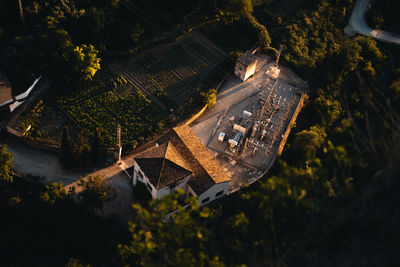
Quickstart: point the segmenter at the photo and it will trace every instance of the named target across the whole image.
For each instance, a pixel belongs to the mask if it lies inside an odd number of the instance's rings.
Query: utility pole
[[[20,16],[22,24],[25,24],[24,15],[22,4],[21,0],[18,0],[19,8]]]
[[[282,52],[285,47],[285,46],[281,44],[277,55],[276,61],[274,66],[277,68],[278,66],[279,61],[280,57],[280,56]]]
[[[118,150],[118,161],[122,160],[121,159],[122,150],[121,141],[121,128],[120,124],[118,124],[117,129],[117,134]]]

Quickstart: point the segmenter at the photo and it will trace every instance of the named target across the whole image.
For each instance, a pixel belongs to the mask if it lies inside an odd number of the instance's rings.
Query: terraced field
[[[138,142],[142,141],[153,132],[160,128],[162,121],[166,118],[163,114],[153,107],[145,97],[138,93],[130,95],[126,97],[121,97],[110,91],[104,92],[100,91],[84,94],[80,93],[70,97],[59,99],[58,102],[59,107],[68,114],[71,119],[91,135],[95,135],[97,131],[100,133],[100,139],[103,147],[116,147],[116,133],[118,125],[121,125],[122,138],[122,144],[127,145],[136,146]]]
[[[123,77],[132,85],[131,92],[138,91],[148,98],[161,110],[165,110],[165,106],[156,96],[165,95],[174,103],[178,106],[184,103],[192,94],[210,71],[218,71],[216,67],[227,55],[209,40],[201,34],[196,31],[185,36],[170,44],[157,46],[145,51],[128,61],[112,63],[109,68],[114,75]],[[124,94],[126,94],[126,88],[123,88]]]
[[[116,148],[117,128],[121,125],[121,140],[123,145],[134,147],[162,128],[168,115],[169,109],[181,105],[190,98],[209,72],[214,71],[218,72],[217,66],[227,55],[199,33],[191,33],[172,43],[151,48],[139,54],[130,60],[116,61],[105,67],[95,76],[99,85],[93,89],[73,92],[57,100],[56,106],[65,114],[67,123],[58,127],[59,132],[67,125],[75,125],[74,132],[83,130],[90,136],[100,135],[101,147],[106,148]],[[56,138],[61,139],[60,133]],[[59,139],[56,143],[60,143]]]

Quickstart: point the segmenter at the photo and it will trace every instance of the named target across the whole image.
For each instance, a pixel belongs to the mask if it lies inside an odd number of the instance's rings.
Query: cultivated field
[[[122,76],[131,86],[118,88],[117,91],[119,95],[128,95],[136,90],[140,92],[155,104],[160,110],[166,110],[167,103],[178,106],[182,104],[189,98],[198,87],[210,71],[218,71],[217,65],[222,62],[227,55],[199,32],[192,32],[172,43],[151,48],[128,60],[120,62],[115,62],[109,65],[109,69],[114,76]]]
[[[173,43],[156,46],[142,52],[128,60],[116,61],[107,66],[103,66],[101,71],[95,76],[98,85],[88,90],[71,92],[57,100],[55,104],[41,103],[41,110],[46,110],[46,114],[56,114],[51,116],[30,112],[23,115],[18,122],[18,130],[23,132],[30,123],[33,127],[28,134],[39,141],[45,130],[48,144],[60,144],[62,130],[65,126],[69,126],[72,133],[83,131],[89,136],[95,136],[99,133],[102,147],[109,148],[116,147],[118,125],[121,125],[122,139],[122,144],[134,147],[159,130],[163,128],[170,109],[181,105],[190,98],[211,71],[225,74],[216,66],[228,56],[201,34],[197,32],[193,32],[180,38]],[[46,126],[43,120],[47,120]]]

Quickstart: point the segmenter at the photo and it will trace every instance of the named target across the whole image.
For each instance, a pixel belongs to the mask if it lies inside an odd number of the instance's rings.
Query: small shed
[[[251,76],[255,74],[257,62],[257,57],[252,53],[249,51],[247,51],[244,53],[238,58],[236,63],[234,72],[237,77],[243,81],[245,81]]]

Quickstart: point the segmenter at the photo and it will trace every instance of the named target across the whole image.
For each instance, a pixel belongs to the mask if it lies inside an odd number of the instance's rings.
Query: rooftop
[[[246,52],[239,56],[240,57],[236,60],[245,66],[249,66],[254,63],[257,59],[257,57],[249,51],[246,51]]]
[[[137,157],[135,157],[135,160],[140,167],[146,174],[146,175],[157,190],[178,181],[191,174],[192,172],[182,167],[174,162],[175,157],[170,155],[176,152],[170,152],[175,150],[171,143],[167,143],[160,146],[156,147],[141,154]]]
[[[157,140],[157,144],[162,145],[167,143],[172,145],[175,148],[165,155],[173,162],[192,172],[192,179],[188,182],[197,195],[202,193],[215,184],[230,181],[230,177],[229,176],[201,142],[191,129],[187,126],[183,126],[174,128]]]

